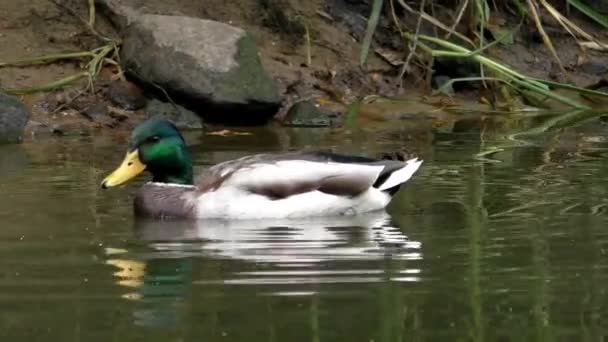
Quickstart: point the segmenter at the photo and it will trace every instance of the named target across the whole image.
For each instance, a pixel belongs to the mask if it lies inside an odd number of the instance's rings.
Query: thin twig
[[[452,26],[450,27],[451,31],[448,31],[444,39],[447,40],[450,38],[451,32],[455,30],[457,26],[460,22],[461,21],[466,9],[468,5],[469,0],[464,0],[456,18]]]
[[[117,75],[120,80],[125,81],[126,79],[124,75],[124,72],[122,68],[118,62],[113,59],[109,58],[104,58],[104,62],[108,64],[114,65],[117,69]]]
[[[56,0],[47,0],[54,4],[58,7],[64,10],[83,24],[87,29],[92,34],[97,38],[103,41],[112,41],[112,39],[104,36],[95,30],[92,24],[94,24],[94,18],[91,22],[90,16],[88,21],[79,16],[75,11],[60,1]],[[94,17],[96,11],[89,9],[89,16],[92,14]],[[89,4],[92,1],[94,0],[89,0]]]
[[[397,0],[399,4],[409,12],[416,15],[421,15],[423,19],[438,27],[447,32],[449,32],[472,46],[476,46],[471,40],[458,32],[451,29],[442,23],[442,22],[426,13],[421,13],[417,11],[412,8],[403,0]]]
[[[430,8],[431,16],[434,18],[436,18],[435,6],[435,2],[432,0],[430,2]],[[432,26],[434,36],[437,37],[439,36],[439,33],[437,29],[437,26]]]
[[[481,50],[484,47],[485,27],[486,22],[488,19],[486,14],[487,4],[484,0],[483,2],[479,1],[475,1],[476,6],[479,13],[480,23],[480,27],[479,44]],[[482,78],[482,84],[485,89],[489,88],[488,87],[485,81],[485,70],[483,64],[479,64],[480,75]]]
[[[394,0],[390,0],[389,2],[391,13],[393,20],[393,21],[397,28],[401,37],[403,37],[403,31],[401,25],[401,23],[396,14],[394,3]]]
[[[79,97],[83,95],[88,89],[88,85],[84,90],[79,90],[79,91],[76,95],[69,99],[64,103],[60,105],[51,112],[51,114],[53,114],[57,113],[61,110],[68,107],[70,105]]]
[[[425,0],[422,0],[420,4],[420,14],[418,18],[415,33],[413,38],[414,39],[410,41],[408,46],[410,50],[402,67],[399,75],[399,79],[400,89],[403,85],[403,78],[404,74],[410,70],[409,65],[411,60],[414,55],[417,48],[418,38],[420,32],[420,28],[422,23],[422,15],[424,12]]]
[[[545,44],[555,60],[556,60],[560,69],[566,78],[569,79],[569,76],[562,63],[553,45],[551,40],[545,31],[543,27],[538,13],[536,7],[536,5],[533,0],[527,0],[528,5],[532,14],[535,24]]]
[[[401,38],[403,39],[405,45],[408,40],[406,35],[401,26],[401,22],[397,16],[395,11],[394,0],[389,1],[391,13],[394,23],[398,30]],[[430,86],[430,78],[432,66],[433,58],[429,58],[428,65],[421,67],[426,69],[427,82]],[[401,74],[400,78],[400,88],[402,85],[402,80],[403,74]],[[424,50],[430,55],[431,55],[431,52]],[[414,49],[412,53],[416,54]]]

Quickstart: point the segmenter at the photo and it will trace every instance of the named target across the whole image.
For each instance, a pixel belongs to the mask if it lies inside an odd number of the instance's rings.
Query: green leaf
[[[599,24],[603,26],[604,28],[608,28],[608,16],[602,14],[590,7],[582,1],[578,0],[567,0],[568,3],[583,13],[591,19],[595,21]]]
[[[374,0],[371,13],[367,23],[367,27],[365,35],[362,44],[360,59],[360,65],[363,66],[366,62],[369,51],[371,44],[372,38],[377,26],[381,12],[383,4],[383,0]]]

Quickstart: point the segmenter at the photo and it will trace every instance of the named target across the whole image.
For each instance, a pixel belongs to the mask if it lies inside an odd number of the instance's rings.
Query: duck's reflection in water
[[[147,325],[172,325],[176,323],[181,302],[192,285],[248,285],[273,284],[283,286],[274,293],[279,294],[290,293],[290,285],[343,282],[370,282],[383,280],[382,270],[327,269],[323,264],[332,261],[365,261],[382,259],[413,260],[422,258],[419,242],[409,240],[397,227],[391,225],[391,217],[383,211],[364,215],[290,220],[250,220],[176,221],[136,220],[135,225],[135,236],[147,246],[127,251],[112,250],[108,262],[120,269],[115,274],[118,284],[134,289],[123,297],[139,301],[135,316],[136,323]],[[193,264],[208,261],[217,263],[227,259],[244,261],[250,264],[265,264],[264,271],[253,271],[249,268],[231,268],[202,279],[193,279]],[[414,282],[418,270],[412,269],[399,271],[400,277]],[[293,288],[294,294],[303,292]]]
[[[176,256],[197,256],[238,259],[246,261],[282,264],[307,264],[325,261],[356,258],[366,259],[384,257],[385,253],[394,253],[392,257],[419,258],[419,243],[407,239],[398,228],[391,226],[390,216],[383,211],[366,215],[290,220],[261,220],[223,221],[219,220],[190,222],[184,221],[171,222],[163,221],[141,220],[136,223],[136,235],[140,240],[145,241],[159,254],[167,257]]]

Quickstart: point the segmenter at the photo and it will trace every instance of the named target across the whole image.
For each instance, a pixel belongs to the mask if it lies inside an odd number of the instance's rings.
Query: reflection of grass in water
[[[348,107],[346,115],[345,123],[345,127],[348,128],[354,128],[356,124],[355,125],[355,121],[360,111],[361,105],[361,101],[357,99],[357,100],[353,101]]]
[[[312,342],[321,342],[320,336],[319,317],[319,303],[320,301],[318,293],[311,296],[310,314],[311,334],[312,338]]]
[[[478,159],[484,160],[493,154],[504,151],[511,148],[526,146],[531,144],[528,139],[559,130],[565,128],[573,127],[586,121],[600,116],[605,114],[605,112],[592,111],[588,110],[575,110],[552,116],[548,116],[541,122],[532,127],[507,135],[503,142],[483,148],[475,157]]]
[[[388,254],[384,261],[384,275],[380,292],[380,306],[379,310],[381,315],[381,323],[377,333],[380,341],[400,341],[403,339],[401,326],[403,321],[402,311],[403,303],[401,290],[398,282],[391,279],[398,275],[395,271],[400,269],[402,261],[393,259]]]
[[[603,219],[587,212],[568,213],[566,217],[556,217],[559,207],[573,201],[582,202],[589,208],[603,199],[605,187],[600,186],[605,163],[580,163],[562,168],[537,170],[539,149],[531,149],[535,160],[530,161],[531,154],[514,156],[514,165],[499,169],[479,162],[468,168],[469,161],[453,162],[462,170],[458,179],[451,178],[452,186],[465,184],[466,204],[468,257],[464,274],[468,294],[467,301],[469,309],[465,318],[470,333],[463,339],[486,340],[508,336],[514,340],[533,340],[544,341],[555,340],[568,329],[577,328],[578,321],[564,323],[564,318],[575,318],[580,312],[582,329],[588,337],[585,341],[597,340],[601,334],[601,295],[598,291],[602,288],[599,277],[602,273],[596,261],[601,252],[600,231],[591,232],[587,238],[596,241],[591,244],[571,238],[569,234],[580,235],[585,230],[599,228]],[[427,169],[423,172],[435,175],[426,187],[437,191],[430,196],[418,191],[414,201],[419,207],[427,196],[437,202],[442,200],[435,171]],[[542,122],[540,132],[562,130],[557,128],[565,120],[562,113],[557,121],[553,115]],[[499,272],[506,269],[504,262],[525,263],[509,275]],[[581,287],[560,296],[560,288],[568,290],[569,281],[581,281]],[[555,241],[568,241],[566,251],[554,249]],[[494,243],[496,237],[504,238],[498,258]],[[579,248],[585,254],[572,261],[568,252],[578,252]],[[489,219],[486,213],[486,208],[502,211]],[[573,305],[565,308],[573,310],[562,313],[557,305]],[[582,262],[577,269],[571,268],[571,261]],[[495,294],[496,286],[505,291],[503,296]],[[572,113],[567,118],[582,119],[578,113]],[[478,151],[487,150],[482,139]],[[566,268],[557,267],[560,262],[566,262]],[[574,272],[581,272],[581,277],[574,277]],[[498,227],[507,229],[498,233]],[[492,204],[498,204],[498,208],[492,208]],[[580,180],[581,170],[585,177]]]
[[[550,309],[551,300],[549,283],[550,277],[549,245],[544,228],[545,226],[543,217],[551,217],[551,213],[547,211],[546,215],[538,216],[535,221],[537,230],[532,239],[532,250],[533,252],[532,261],[536,277],[533,290],[534,294],[533,313],[535,329],[536,328],[534,340],[543,341],[547,341],[554,340],[551,324]]]
[[[481,282],[481,267],[483,236],[486,228],[487,214],[484,205],[484,200],[485,164],[482,163],[473,167],[471,173],[468,177],[468,181],[466,193],[466,215],[470,234],[469,247],[469,263],[470,267],[468,283],[470,305],[472,312],[472,318],[469,323],[470,335],[471,340],[476,341],[484,341],[484,323],[483,318]],[[479,148],[483,150],[483,140]]]

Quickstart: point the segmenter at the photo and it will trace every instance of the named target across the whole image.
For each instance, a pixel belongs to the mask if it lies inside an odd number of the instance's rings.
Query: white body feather
[[[295,195],[283,199],[273,200],[265,196],[244,191],[234,187],[227,187],[200,195],[197,200],[196,213],[197,218],[205,219],[212,218],[229,218],[250,219],[273,218],[299,218],[317,216],[350,215],[382,209],[387,205],[391,196],[377,189],[371,189],[356,197],[347,197],[328,194],[318,191],[313,191]]]
[[[404,163],[403,167],[395,171],[377,188],[372,186],[384,168],[383,165],[308,161],[304,160],[286,160],[269,163],[252,164],[237,170],[215,190],[206,192],[187,200],[194,201],[196,217],[202,219],[228,218],[233,219],[299,218],[319,216],[352,215],[383,209],[391,200],[391,195],[385,191],[407,181],[416,171],[422,162],[415,158]],[[249,191],[250,187],[268,187],[319,181],[325,179],[339,178],[346,176],[357,179],[367,186],[366,190],[355,196],[349,196],[330,194],[316,190],[301,193],[282,198],[276,199]]]

